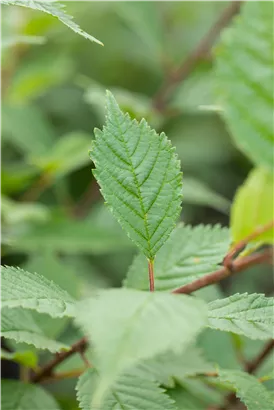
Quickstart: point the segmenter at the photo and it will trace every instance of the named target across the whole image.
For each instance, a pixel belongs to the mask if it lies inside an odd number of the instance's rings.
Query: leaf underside
[[[106,125],[102,131],[95,129],[95,137],[90,154],[96,168],[93,172],[101,188],[102,193],[110,209],[132,240],[151,261],[157,252],[168,238],[174,227],[181,210],[182,174],[180,170],[180,164],[169,141],[164,133],[158,134],[148,126],[144,119],[139,123],[135,120],[131,120],[128,114],[122,114],[112,94],[107,92],[107,116]]]

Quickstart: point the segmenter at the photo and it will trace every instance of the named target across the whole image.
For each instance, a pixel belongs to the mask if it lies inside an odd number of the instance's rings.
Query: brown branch
[[[236,273],[243,271],[248,268],[257,264],[264,263],[271,263],[273,256],[273,252],[272,248],[268,249],[261,253],[257,253],[249,256],[236,259],[233,263],[233,269],[231,270],[225,266],[214,272],[204,276],[192,282],[174,290],[172,293],[180,293],[189,294],[203,288],[218,282]]]
[[[41,381],[41,382],[46,383],[54,382],[55,381],[62,380],[70,378],[77,378],[83,374],[85,372],[86,368],[82,368],[84,369],[74,369],[70,371],[62,372],[55,373],[48,377],[43,378]]]
[[[264,347],[262,351],[251,361],[246,364],[245,367],[246,373],[247,371],[250,375],[251,374],[255,373],[258,368],[260,367],[263,362],[271,352],[274,348],[274,340],[270,340]]]
[[[55,358],[50,361],[43,367],[41,369],[38,373],[35,373],[31,380],[32,383],[37,383],[44,379],[49,379],[47,378],[52,377],[54,369],[61,363],[72,355],[77,352],[81,354],[85,351],[88,345],[88,342],[86,336],[81,339],[73,344],[69,350],[59,353],[56,354]]]
[[[205,36],[194,50],[190,54],[182,64],[167,76],[159,90],[156,94],[153,101],[153,106],[159,111],[164,111],[166,105],[166,101],[171,93],[178,83],[184,80],[192,71],[199,60],[207,57],[209,52],[219,35],[222,29],[229,24],[233,17],[240,11],[241,1],[232,1],[230,5],[226,8],[213,25]]]

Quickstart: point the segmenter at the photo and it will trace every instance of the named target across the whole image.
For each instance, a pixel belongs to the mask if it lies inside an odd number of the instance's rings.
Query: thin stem
[[[251,374],[255,373],[258,368],[260,367],[263,362],[268,356],[274,348],[274,340],[270,340],[264,347],[262,351],[258,354],[259,355],[245,365],[245,370],[250,374]]]
[[[154,260],[149,260],[148,265],[149,278],[150,288],[150,292],[153,292],[154,290]]]
[[[167,76],[158,92],[157,93],[154,98],[153,105],[157,110],[162,112],[166,107],[167,100],[173,90],[177,85],[188,77],[195,67],[198,61],[207,57],[209,52],[223,28],[229,24],[232,19],[240,10],[241,2],[239,1],[232,1],[230,5],[224,10],[217,20],[211,27],[208,32],[198,45],[189,55],[178,68],[173,71]]]
[[[273,249],[268,249],[263,252],[245,257],[237,258],[233,263],[233,269],[229,269],[229,268],[225,266],[214,272],[204,276],[192,282],[174,290],[172,293],[180,293],[189,294],[196,291],[200,289],[219,282],[224,279],[236,273],[243,271],[248,268],[255,265],[266,262],[271,263],[273,256]]]
[[[85,369],[76,369],[69,371],[56,373],[51,376],[45,378],[40,382],[47,383],[70,378],[77,378],[82,375],[85,371],[87,369],[83,368]]]

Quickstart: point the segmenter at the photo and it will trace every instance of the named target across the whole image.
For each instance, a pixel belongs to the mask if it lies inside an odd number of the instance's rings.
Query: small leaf
[[[233,203],[231,213],[231,229],[234,242],[237,242],[246,237],[257,229],[273,220],[274,201],[273,192],[274,178],[272,173],[260,168],[256,168],[251,171],[243,185],[237,190]],[[257,237],[253,242],[273,243],[274,237],[274,228],[272,228]]]
[[[248,2],[242,5],[240,16],[234,20],[233,26],[224,31],[221,42],[216,51],[216,72],[218,91],[220,98],[220,102],[224,111],[223,115],[239,148],[251,158],[256,164],[266,166],[272,171],[273,167],[273,151],[274,147],[273,126],[273,39],[271,35],[273,24],[273,11],[271,3],[260,1],[258,2]]]
[[[132,372],[127,374],[120,376],[111,388],[104,401],[102,409],[105,410],[121,409],[126,410],[176,410],[172,400],[166,395],[156,382],[138,376]],[[94,369],[89,369],[79,378],[76,389],[77,389],[77,396],[81,410],[89,410],[94,409],[91,405],[92,400],[99,377]]]
[[[206,308],[204,303],[189,296],[155,292],[151,293],[124,289],[112,289],[99,292],[97,296],[80,303],[77,312],[77,321],[94,345],[101,377],[94,398],[93,405],[101,406],[104,395],[109,387],[115,380],[119,374],[123,373],[128,368],[143,359],[149,358],[169,350],[180,352],[193,340],[206,322]]]
[[[59,3],[52,2],[54,1],[47,2],[35,0],[1,0],[1,3],[5,5],[11,5],[27,7],[35,10],[39,10],[58,18],[61,22],[67,26],[72,30],[78,34],[88,39],[101,45],[103,45],[103,43],[94,37],[90,35],[84,31],[73,21],[71,16],[65,13],[64,8],[65,6]]]
[[[23,310],[22,308],[8,309],[10,308],[3,308],[1,312],[1,335],[6,338],[14,340],[18,343],[25,343],[30,344],[40,349],[46,349],[52,352],[57,352],[63,349],[70,348],[63,344],[48,338],[39,327],[35,321],[30,311]]]
[[[169,141],[163,132],[159,135],[147,125],[145,119],[139,123],[135,120],[131,120],[128,114],[122,114],[112,94],[107,92],[107,124],[102,131],[96,129],[91,152],[91,158],[95,164],[96,168],[93,172],[101,188],[102,193],[112,212],[133,241],[149,259],[153,259],[156,253],[166,241],[174,227],[180,211],[182,183],[181,179],[180,164]]]
[[[38,356],[32,351],[20,351],[11,353],[1,349],[1,359],[4,359],[13,361],[17,363],[35,370],[37,368],[38,362]]]
[[[273,338],[274,316],[273,317],[274,305],[274,298],[267,298],[261,294],[245,294],[236,294],[227,298],[214,301],[209,303],[209,326],[212,328],[235,333],[240,334],[253,339],[264,339]]]
[[[33,309],[40,313],[46,313],[53,317],[74,316],[74,299],[65,291],[55,284],[44,277],[35,273],[30,273],[19,268],[11,267],[1,267],[1,289],[2,307],[7,307],[11,308],[16,307],[21,307],[29,309]]]
[[[53,397],[47,392],[38,385],[23,383],[18,381],[10,380],[1,380],[1,410],[21,410],[25,409],[34,410],[61,410],[59,406]]]
[[[227,382],[232,385],[236,392],[237,397],[246,405],[248,410],[274,410],[274,405],[273,400],[269,391],[253,376],[243,372],[236,370],[235,371],[229,370],[220,370],[219,373],[220,381]]]
[[[180,224],[173,232],[168,240],[159,252],[155,260],[155,267],[154,272],[156,290],[171,290],[181,286],[218,269],[218,263],[222,262],[223,258],[228,251],[230,240],[229,232],[227,228],[223,228],[219,225],[212,226],[208,225],[200,225],[195,227],[187,226]],[[148,284],[147,265],[145,259],[141,253],[134,259],[133,263],[129,269],[125,283],[126,287],[144,290],[148,289]]]

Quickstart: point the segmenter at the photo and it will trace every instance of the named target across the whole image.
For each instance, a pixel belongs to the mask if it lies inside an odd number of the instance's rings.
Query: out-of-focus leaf
[[[9,224],[15,225],[24,222],[32,221],[33,222],[44,222],[49,220],[50,216],[50,211],[45,205],[37,203],[24,203],[16,202],[6,197],[1,196],[1,213],[3,220]]]
[[[1,359],[3,359],[10,360],[27,367],[34,369],[37,367],[38,363],[38,356],[32,351],[20,351],[11,353],[1,349]]]
[[[189,177],[184,177],[183,196],[183,202],[186,203],[200,205],[204,206],[208,206],[221,212],[227,214],[229,210],[230,204],[229,200],[228,200],[213,190],[208,186],[202,182],[197,179]]]
[[[71,16],[65,13],[64,9],[64,5],[57,3],[53,1],[44,2],[36,0],[1,0],[1,4],[10,5],[21,6],[31,8],[35,10],[39,10],[58,18],[61,22],[67,26],[75,32],[88,39],[101,45],[103,45],[103,43],[94,37],[90,35],[81,29],[73,20]]]
[[[52,352],[57,352],[63,349],[70,348],[64,344],[51,339],[46,336],[42,330],[38,325],[34,319],[31,312],[27,310],[23,310],[22,308],[3,308],[1,312],[1,336],[5,337],[5,338],[14,340],[19,343],[26,343],[34,346],[39,349],[46,349]]]
[[[38,107],[33,105],[23,106],[7,105],[3,104],[1,114],[2,112],[2,124],[3,142],[7,141],[12,144],[27,157],[34,155],[42,155],[52,149],[55,139],[55,133],[53,128],[42,111]]]
[[[1,390],[1,410],[20,410],[25,409],[34,410],[61,410],[59,406],[53,397],[47,392],[38,385],[30,384],[12,380],[2,380],[1,385],[2,389]]]
[[[260,2],[248,2],[242,5],[240,16],[234,20],[234,25],[223,32],[221,42],[216,51],[216,79],[220,102],[224,110],[223,115],[239,148],[245,153],[258,165],[267,166],[272,173],[273,167],[273,153],[274,147],[273,124],[273,82],[274,78],[273,73],[273,36],[269,35],[273,27],[273,8],[270,2],[258,1]]]
[[[238,242],[264,225],[272,221],[273,219],[274,203],[273,190],[274,178],[272,173],[262,168],[256,168],[251,171],[243,185],[237,190],[232,207],[231,214],[231,229],[234,242]],[[274,228],[272,228],[255,238],[251,243],[255,243],[259,242],[266,243],[273,243],[274,237]]]
[[[32,183],[37,176],[39,172],[37,168],[28,164],[2,164],[1,177],[1,191],[3,195],[7,195],[22,191],[28,186]]]
[[[15,45],[20,44],[40,45],[44,44],[46,41],[45,37],[39,36],[25,36],[21,35],[23,36],[13,36],[5,38],[5,37],[1,39],[1,47],[2,49],[12,47]]]

